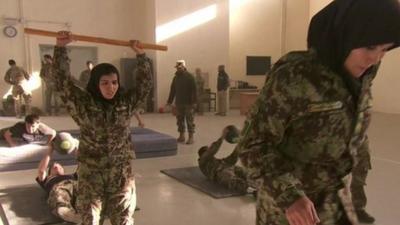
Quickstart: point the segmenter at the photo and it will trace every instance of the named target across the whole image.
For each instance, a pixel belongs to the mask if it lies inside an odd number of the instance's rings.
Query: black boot
[[[374,223],[375,219],[374,217],[373,217],[364,210],[366,209],[362,209],[360,210],[356,210],[356,214],[358,218],[359,222],[367,224],[370,224]]]

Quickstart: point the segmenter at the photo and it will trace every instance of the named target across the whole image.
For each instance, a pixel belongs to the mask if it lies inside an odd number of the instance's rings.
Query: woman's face
[[[113,73],[112,73],[110,74],[109,74],[101,76],[99,83],[99,88],[103,97],[108,100],[112,100],[115,95],[119,87],[118,78],[117,74]]]
[[[353,49],[346,59],[344,65],[345,68],[353,77],[358,78],[363,75],[366,70],[372,66],[376,64],[382,59],[386,52],[394,43],[388,43],[386,44],[377,45]]]

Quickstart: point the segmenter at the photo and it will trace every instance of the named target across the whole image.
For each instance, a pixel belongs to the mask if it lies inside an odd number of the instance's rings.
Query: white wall
[[[266,76],[246,76],[246,56],[271,56],[273,64],[286,52],[293,50],[305,49],[306,45],[306,35],[308,23],[308,0],[245,0],[243,1],[231,1],[230,20],[230,52],[229,56],[230,62],[230,71],[231,79],[238,80],[244,80],[261,88],[263,84]]]
[[[333,1],[331,0],[320,0],[314,1],[316,0],[311,0],[309,4],[310,6],[309,14],[310,20],[314,14],[315,15],[319,10],[320,10],[331,2]]]
[[[375,79],[372,88],[372,93],[374,98],[373,103],[373,110],[375,111],[391,113],[400,113],[400,97],[399,93],[400,87],[400,78],[399,74],[400,68],[399,61],[400,63],[400,50],[398,47],[397,49],[387,52],[382,62],[381,66]]]
[[[246,56],[271,56],[273,64],[281,55],[281,26],[282,20],[281,16],[282,8],[282,1],[248,0],[239,5],[231,4],[230,17],[230,52],[229,56],[230,64],[230,71],[227,72],[233,80],[243,80],[248,82],[261,88],[266,76],[246,76]]]
[[[216,9],[216,17],[209,21],[193,28],[187,31],[176,35],[158,43],[166,46],[170,49],[166,52],[157,52],[157,65],[158,105],[161,106],[165,104],[167,100],[172,79],[176,70],[174,68],[176,60],[181,59],[186,60],[188,70],[193,73],[195,68],[199,67],[205,72],[210,72],[210,86],[215,92],[216,88],[216,80],[217,66],[220,64],[225,64],[229,67],[228,63],[229,41],[229,23],[228,0],[167,0],[156,0],[156,25],[161,26],[165,24],[188,15],[199,10],[215,5]],[[174,31],[175,27],[169,30]]]
[[[307,17],[309,14],[309,8],[310,0],[287,0],[286,7],[286,21],[285,32],[285,48],[283,53],[287,53],[288,51],[299,50],[305,50],[307,47],[307,36],[309,21]]]
[[[89,0],[83,1],[75,0],[63,1],[41,0],[30,1],[26,0],[22,0],[21,10],[27,27],[56,31],[67,28],[61,24],[51,24],[54,22],[70,23],[72,33],[97,36],[124,40],[146,38],[149,36],[146,27],[142,23],[147,11],[142,9],[148,4],[143,1],[120,0],[116,5],[114,1],[104,0]],[[2,49],[0,56],[0,73],[4,74],[8,67],[7,60],[14,57],[18,64],[23,66],[31,73],[40,71],[39,44],[55,44],[55,39],[46,37],[34,36],[26,36],[24,39],[23,30],[23,26],[21,23],[16,25],[19,31],[19,33],[16,38],[7,38],[3,35],[0,35],[0,49]],[[86,46],[98,46],[98,62],[110,62],[119,68],[119,59],[122,57],[134,57],[133,51],[128,48],[105,45],[95,45],[91,43],[82,42],[78,42],[71,45]],[[0,3],[0,14],[9,17],[19,17],[18,12],[18,1],[14,0],[2,0]],[[42,107],[42,90],[39,88],[33,92],[33,106]],[[0,96],[3,96],[10,87],[1,78],[0,87]],[[47,23],[40,23],[31,21],[50,21]],[[154,26],[149,29],[154,30]]]

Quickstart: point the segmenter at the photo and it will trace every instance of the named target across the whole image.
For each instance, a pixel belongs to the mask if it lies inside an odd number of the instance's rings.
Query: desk
[[[244,93],[240,93],[240,115],[246,115],[249,110],[256,100],[259,95],[259,92],[242,92]]]
[[[232,109],[240,109],[240,94],[243,93],[257,93],[260,91],[257,89],[246,89],[230,88],[229,91],[229,108]]]

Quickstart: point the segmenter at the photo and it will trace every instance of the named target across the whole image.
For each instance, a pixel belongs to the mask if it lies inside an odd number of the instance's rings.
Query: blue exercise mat
[[[177,154],[177,143],[175,138],[169,135],[145,128],[134,127],[132,128],[130,137],[133,143],[136,156],[137,159],[144,158],[157,157],[172,156]],[[47,146],[43,146],[35,144],[24,145],[10,148],[4,140],[0,140],[0,172],[7,171],[21,170],[37,168],[40,161],[47,150]],[[52,160],[59,162],[63,165],[72,165],[77,163],[73,155],[63,155],[56,152],[52,155]],[[79,130],[64,130],[75,137],[79,138]]]

